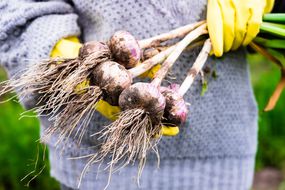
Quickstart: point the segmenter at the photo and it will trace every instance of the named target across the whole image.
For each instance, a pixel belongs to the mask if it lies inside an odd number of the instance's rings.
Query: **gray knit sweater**
[[[199,78],[195,81],[193,88],[185,95],[186,100],[191,103],[189,117],[186,123],[182,125],[180,134],[175,137],[163,137],[159,144],[161,163],[158,169],[155,157],[150,154],[141,179],[141,189],[161,189],[165,190],[182,189],[204,190],[210,189],[223,190],[244,190],[250,188],[252,181],[257,140],[257,110],[250,83],[244,50],[240,50],[225,55],[222,59],[209,58],[207,65],[217,70],[218,78],[209,80],[209,88],[205,95],[201,96],[201,82]],[[56,42],[63,37],[72,36],[80,36],[83,42],[94,40],[107,40],[114,31],[121,29],[128,30],[140,39],[152,36],[189,23],[205,18],[206,0],[82,0],[0,0],[0,62],[7,70],[10,76],[31,64],[36,64],[40,59],[47,58]],[[93,133],[109,122],[96,113],[79,148],[71,138],[67,147],[62,154],[55,149],[56,134],[53,136],[48,144],[50,153],[51,175],[63,184],[72,188],[76,188],[79,176],[87,160],[83,159],[67,159],[73,157],[86,155],[95,152],[96,139],[89,136]],[[134,180],[137,170],[137,166],[128,166],[118,173],[114,174],[109,189],[125,190],[138,188]],[[83,179],[80,189],[102,189],[106,184],[109,173],[101,171],[96,177],[98,165],[94,165]],[[198,52],[184,53],[172,70],[173,75],[178,77],[173,82],[181,83]],[[24,106],[31,109],[35,102],[31,96],[23,101]],[[48,128],[50,124],[47,118],[41,118],[42,129]]]

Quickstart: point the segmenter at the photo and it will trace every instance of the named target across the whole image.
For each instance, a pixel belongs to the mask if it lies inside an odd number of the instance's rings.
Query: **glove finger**
[[[224,45],[223,38],[223,24],[222,15],[219,4],[218,5],[218,0],[210,0],[208,1],[207,10],[207,25],[210,37],[212,43],[213,49],[215,56],[220,57],[223,55],[223,43]]]
[[[112,121],[116,120],[118,117],[118,113],[121,111],[119,107],[117,106],[113,106],[106,102],[107,101],[101,100],[96,104],[95,108],[98,112],[106,118]]]
[[[274,0],[266,0],[266,5],[264,9],[264,13],[270,13],[272,10],[274,6]]]
[[[82,44],[80,44],[80,43],[67,40],[64,40],[64,44],[63,42],[62,47],[60,51],[61,51],[64,56],[64,58],[73,58],[77,57],[79,53],[79,49],[81,48]]]
[[[250,9],[250,17],[248,21],[248,23],[247,32],[243,42],[243,46],[245,46],[247,45],[256,37],[260,30],[260,26],[262,22],[263,7],[253,7],[251,8]],[[253,4],[252,6],[254,6]]]
[[[63,54],[59,51],[58,50],[57,48],[54,48],[51,53],[50,56],[52,58],[60,57],[64,57],[64,55],[61,55]]]
[[[179,127],[175,126],[176,127],[170,126],[172,127],[168,126],[162,126],[161,133],[163,136],[176,136],[179,132]]]
[[[235,36],[235,21],[234,23],[235,17],[235,12],[233,4],[228,0],[219,0],[219,5],[221,10],[223,21],[223,31],[224,45],[223,43],[224,52],[228,52],[231,48],[233,44]]]
[[[56,57],[67,58],[74,58],[78,56],[79,50],[82,45],[77,37],[67,37],[69,38],[65,38],[58,41],[51,53],[50,56],[54,58]]]
[[[80,43],[79,38],[75,36],[73,36],[69,37],[65,38],[65,39],[76,43]]]
[[[233,45],[231,49],[231,50],[235,50],[239,48],[244,40],[245,34],[246,36],[247,27],[247,23],[250,16],[250,13],[248,4],[248,0],[232,0],[233,3],[235,7],[235,13],[236,17],[235,22],[235,37]]]

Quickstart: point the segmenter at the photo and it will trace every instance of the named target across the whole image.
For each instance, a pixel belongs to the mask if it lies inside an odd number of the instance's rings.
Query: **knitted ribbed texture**
[[[108,189],[121,190],[135,190],[139,189],[146,190],[210,190],[241,190],[250,189],[253,176],[253,172],[248,172],[254,170],[254,160],[251,155],[246,157],[222,157],[178,159],[162,159],[159,169],[154,161],[146,164],[143,174],[140,180],[140,185],[139,187],[136,180],[137,174],[137,166],[130,167],[118,173],[113,174],[110,185]],[[64,158],[59,156],[60,153],[53,148],[50,148],[50,157],[51,165],[58,165],[58,168],[51,168],[51,175],[59,179],[65,184],[72,184],[75,188],[81,173],[77,172],[84,167],[84,163],[81,161],[79,165],[75,160],[67,160]],[[107,185],[108,173],[102,171],[97,174],[98,168],[97,166],[93,166],[87,174],[80,186],[81,190],[89,189],[102,190]],[[104,166],[101,166],[101,171]],[[62,176],[67,176],[63,178]]]
[[[159,144],[161,159],[160,170],[156,171],[154,155],[150,154],[142,179],[142,188],[147,189],[226,189],[248,189],[251,185],[254,163],[254,157],[256,150],[257,110],[250,83],[247,64],[243,50],[227,54],[221,59],[210,58],[206,65],[216,70],[218,75],[217,79],[210,78],[208,90],[204,96],[200,96],[201,90],[201,81],[199,77],[195,82],[191,90],[185,95],[185,99],[191,103],[188,121],[181,128],[180,134],[174,138],[163,137]],[[15,1],[7,0],[1,0],[0,5],[0,63],[5,66],[9,73],[13,74],[30,64],[34,64],[43,58],[47,58],[55,43],[61,38],[80,34],[79,25],[82,32],[81,38],[85,41],[96,40],[107,40],[116,30],[123,29],[128,30],[140,39],[152,36],[179,26],[205,18],[206,0],[142,0],[138,1],[130,0],[106,0],[102,1],[84,0],[73,0],[71,4],[66,3],[71,1],[59,1],[37,2],[30,0]],[[51,175],[61,182],[70,187],[76,187],[78,177],[86,160],[67,160],[68,157],[80,156],[92,153],[97,150],[84,148],[93,146],[97,144],[96,139],[89,136],[99,130],[101,126],[109,122],[96,113],[82,142],[80,149],[71,138],[65,151],[60,160],[54,149],[56,135],[51,138],[48,144],[50,148]],[[135,174],[137,167],[129,166],[122,170],[121,175],[115,175],[110,189],[135,189],[136,184],[131,179]],[[181,83],[186,74],[187,69],[191,66],[199,50],[195,50],[190,53],[184,53],[170,73],[177,78],[173,82]],[[99,174],[96,181],[96,170],[94,169],[84,178],[81,189],[93,189],[97,187],[103,187],[106,183],[106,174]],[[35,103],[31,97],[23,102],[27,108],[32,108]],[[41,118],[42,130],[51,125],[46,118]]]

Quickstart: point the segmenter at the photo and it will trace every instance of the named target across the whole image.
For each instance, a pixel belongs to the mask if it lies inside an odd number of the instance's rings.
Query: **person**
[[[102,1],[84,0],[59,0],[49,1],[27,0],[1,0],[0,5],[0,62],[6,69],[10,77],[15,76],[18,72],[29,66],[49,57],[54,48],[63,48],[57,43],[63,39],[68,40],[78,37],[84,43],[92,40],[105,41],[116,31],[121,29],[129,31],[139,39],[147,38],[183,25],[205,19],[208,10],[208,18],[213,22],[209,28],[211,40],[213,44],[214,52],[217,56],[225,55],[222,59],[218,59],[213,56],[208,59],[207,66],[217,71],[217,79],[209,78],[208,90],[204,96],[200,96],[201,90],[200,79],[195,81],[194,85],[185,96],[186,101],[191,103],[189,116],[186,122],[180,126],[180,133],[173,137],[163,137],[159,143],[160,161],[160,167],[157,169],[157,161],[151,152],[140,180],[140,187],[134,182],[138,167],[130,165],[113,175],[109,189],[176,189],[217,189],[221,190],[238,189],[250,189],[253,177],[257,140],[257,107],[253,94],[244,49],[239,47],[243,45],[243,41],[238,41],[235,32],[229,46],[229,40],[225,40],[227,26],[223,28],[225,23],[229,25],[233,32],[237,29],[233,25],[234,21],[226,22],[227,10],[231,10],[235,14],[251,9],[257,16],[257,24],[260,20],[266,8],[257,0],[242,1],[236,5],[247,5],[233,7],[229,0],[182,0],[178,1],[170,0],[106,0]],[[58,135],[53,135],[47,143],[49,150],[49,156],[51,167],[51,175],[62,184],[62,189],[77,189],[78,181],[87,159],[69,159],[93,153],[97,140],[89,136],[109,121],[96,112],[79,147],[70,137],[63,152],[59,152],[55,144]],[[108,172],[99,170],[95,163],[84,177],[80,185],[79,189],[103,189],[106,185],[108,178]],[[199,52],[198,49],[184,53],[172,70],[175,77],[174,82],[181,83],[185,76],[185,72],[191,65]],[[22,103],[27,109],[35,107],[35,100],[32,95],[23,99]],[[42,132],[51,125],[47,117],[40,117]],[[214,18],[209,18],[209,11],[218,11],[220,17]],[[245,27],[242,37],[250,34]],[[225,52],[235,46],[235,51]],[[254,27],[257,34],[258,25]]]

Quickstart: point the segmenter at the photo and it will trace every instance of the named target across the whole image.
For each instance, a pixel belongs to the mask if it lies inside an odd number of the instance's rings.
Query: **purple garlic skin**
[[[122,65],[126,68],[132,68],[139,62],[141,55],[141,50],[137,41],[133,35],[126,31],[118,31],[113,34],[109,41],[109,46],[111,50],[114,60]]]
[[[98,86],[102,89],[104,95],[103,96],[105,101],[114,106],[118,106],[118,100],[119,96],[123,90],[131,86],[132,82],[132,77],[128,70],[126,69],[121,65],[113,61],[107,61],[98,65],[95,69],[92,74],[92,83],[93,83]]]
[[[132,85],[128,88],[124,90],[121,94],[119,98],[119,105],[121,108],[123,110],[139,108],[144,109],[149,116],[150,116],[152,123],[153,126],[160,124],[160,123],[162,119],[166,103],[164,97],[160,92],[158,88],[150,83],[145,83],[139,82]]]
[[[111,53],[111,52],[107,44],[103,42],[93,41],[89,41],[91,42],[88,42],[84,44],[83,45],[80,49],[79,52],[79,58],[84,59],[89,56],[93,53],[97,51],[102,51],[109,52],[110,55]]]
[[[150,48],[143,50],[142,57],[142,59],[143,61],[148,59],[158,54],[159,52],[160,54],[159,50],[158,50],[155,48]]]
[[[164,96],[166,100],[166,106],[164,112],[165,123],[169,123],[178,126],[182,123],[186,121],[188,111],[187,106],[182,96],[174,90],[166,87],[160,87],[160,91]],[[176,85],[172,87],[174,87],[175,90],[177,87],[177,85]]]

